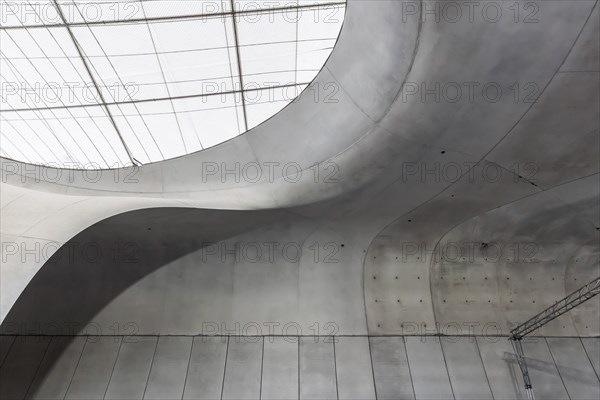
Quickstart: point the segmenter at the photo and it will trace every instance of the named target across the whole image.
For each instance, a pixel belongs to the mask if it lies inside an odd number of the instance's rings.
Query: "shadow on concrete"
[[[175,260],[204,247],[286,218],[286,212],[281,210],[263,211],[231,211],[176,208],[156,208],[133,211],[108,218],[84,230],[62,246],[42,267],[23,292],[0,327],[2,335],[72,335],[123,334],[123,332],[99,332],[96,326],[91,322],[96,314],[128,288],[146,276]],[[55,360],[44,360],[44,365],[53,365],[63,351],[55,351],[46,354],[46,358],[54,356]],[[29,387],[26,391],[29,396],[36,393],[37,387]],[[67,347],[69,340],[63,340],[63,349]],[[44,382],[39,375],[34,382]],[[2,379],[4,384],[10,384],[8,379]],[[11,366],[5,365],[3,373]],[[28,385],[34,380],[32,375]]]

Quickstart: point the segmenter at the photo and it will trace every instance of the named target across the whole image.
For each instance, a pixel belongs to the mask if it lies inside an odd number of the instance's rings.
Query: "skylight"
[[[4,157],[29,163],[68,168],[101,169],[161,161],[212,147],[252,129],[281,110],[302,92],[320,71],[335,45],[345,14],[346,1],[306,0],[1,0],[0,13],[0,154]]]

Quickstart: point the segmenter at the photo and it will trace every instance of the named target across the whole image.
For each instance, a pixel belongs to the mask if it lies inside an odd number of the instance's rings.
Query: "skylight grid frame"
[[[112,20],[95,20],[84,22],[71,22],[67,23],[59,22],[55,22],[36,24],[6,25],[0,23],[0,30],[27,29],[33,29],[49,27],[81,27],[99,25],[111,25],[137,23],[142,23],[158,21],[174,21],[192,19],[198,19],[214,17],[231,17],[254,13],[262,11],[271,12],[299,9],[321,8],[335,6],[346,7],[346,0],[342,1],[332,1],[298,0],[303,3],[296,6],[284,6],[259,9],[255,8],[235,11],[230,11],[207,13],[200,13],[185,15],[159,16],[144,18],[132,18]],[[174,2],[181,1],[188,1],[192,2],[195,0],[144,0],[144,2],[149,1],[170,1]],[[286,3],[286,0],[275,0],[267,2],[272,3]],[[242,2],[245,0],[233,0],[236,2]],[[73,3],[73,0],[69,0],[68,3]],[[219,0],[212,0],[215,2],[221,1]],[[76,1],[74,3],[83,3]],[[133,1],[134,4],[139,1]]]
[[[301,10],[318,10],[333,7],[337,7],[345,12],[346,1],[285,0],[277,2],[282,6],[273,5],[273,1],[261,2],[269,5],[264,7],[240,8],[240,4],[259,3],[255,1],[221,0],[222,6],[220,12],[193,14],[172,12],[168,15],[155,14],[150,16],[144,8],[161,3],[176,3],[171,0],[146,0],[142,2],[136,1],[127,1],[118,3],[140,3],[142,18],[119,19],[92,21],[83,19],[67,21],[61,13],[61,22],[47,24],[12,26],[0,25],[0,31],[8,31],[16,29],[63,28],[67,29],[77,50],[79,57],[92,81],[100,99],[96,104],[71,104],[64,106],[45,106],[41,107],[1,110],[3,114],[2,122],[11,121],[5,117],[9,112],[19,116],[19,112],[28,111],[38,113],[52,112],[53,116],[49,120],[57,120],[61,125],[65,117],[55,116],[54,111],[76,109],[81,108],[86,110],[97,105],[102,108],[119,138],[131,163],[140,164],[128,146],[131,139],[125,140],[112,113],[116,112],[134,136],[138,146],[144,153],[144,163],[163,160],[169,157],[162,153],[161,148],[152,135],[151,130],[147,125],[144,116],[155,115],[151,113],[141,114],[137,108],[141,104],[169,100],[171,110],[161,114],[172,114],[176,119],[184,147],[186,143],[183,138],[178,114],[192,113],[223,109],[235,107],[236,114],[240,108],[244,118],[243,129],[238,125],[235,131],[238,135],[252,128],[270,117],[294,99],[292,98],[253,102],[250,107],[256,110],[256,106],[262,109],[271,108],[274,112],[249,123],[247,99],[254,93],[259,92],[267,93],[269,90],[294,88],[297,93],[298,88],[305,89],[323,65],[299,65],[299,50],[302,45],[305,52],[323,52],[323,63],[329,55],[341,28],[341,21],[333,37],[319,37],[302,40],[298,20],[294,25],[294,36],[289,40],[270,40],[264,43],[241,45],[237,22],[241,18],[253,15],[292,12],[299,14]],[[160,51],[154,42],[152,50],[143,54],[156,57],[159,63],[163,84],[168,89],[165,97],[122,101],[119,97],[110,101],[100,92],[109,87],[104,81],[101,74],[95,70],[92,60],[97,57],[103,57],[110,63],[112,57],[103,50],[103,55],[87,55],[71,29],[77,27],[87,28],[93,35],[92,26],[102,26],[144,24],[149,31],[150,39],[155,40],[149,26],[151,22],[162,23],[203,19],[214,17],[224,18],[231,16],[235,32],[235,57],[231,57],[230,50],[232,46],[229,42],[215,49],[225,49],[228,55],[229,75],[213,79],[231,79],[233,90],[214,93],[200,93],[178,96],[171,93],[168,85],[188,87],[190,83],[202,82],[207,79],[166,79],[166,72],[160,59],[163,55],[178,52]],[[267,72],[259,70],[246,72],[242,52],[244,48],[267,46],[284,47],[287,43],[293,46],[291,67],[276,69]],[[238,96],[242,104],[239,108],[237,104],[225,106],[175,112],[174,101],[214,96],[226,96],[231,94]],[[160,158],[151,157],[142,143],[130,121],[131,111],[122,111],[120,107],[131,105],[136,109],[134,117],[141,118],[160,155]],[[261,80],[261,75],[273,75],[293,73],[289,82],[277,81],[276,85],[265,85],[257,87],[247,87],[245,80]],[[46,0],[59,10],[63,4],[71,4],[80,12],[77,5],[83,2],[73,1]],[[180,51],[181,53],[209,51],[214,49],[193,49]],[[58,141],[69,158],[73,158],[72,151],[67,150],[64,144]],[[125,86],[116,69],[111,65],[120,84]],[[331,46],[319,46],[318,41],[331,41]],[[39,58],[49,61],[56,57],[46,56]],[[65,54],[55,58],[60,59],[69,57]],[[64,121],[77,121],[77,116]],[[40,117],[40,122],[52,127]],[[198,136],[201,149],[205,147]],[[237,74],[234,73],[234,64],[237,64]],[[156,83],[142,83],[148,87]],[[191,152],[185,147],[183,154]],[[229,38],[225,27],[225,38]],[[238,115],[235,119],[239,123],[240,119]],[[27,118],[21,119],[27,124]],[[216,3],[212,0],[205,3]],[[236,89],[236,81],[240,83]],[[191,4],[194,0],[185,2]],[[229,9],[225,6],[229,2]]]
[[[97,91],[103,109],[107,114],[113,127],[117,134],[123,147],[125,150],[130,160],[133,165],[137,164],[137,163],[125,141],[111,113],[106,104],[103,94],[96,81],[85,58],[80,45],[73,33],[71,27],[67,24],[61,7],[57,0],[53,0],[61,19],[67,26],[67,30],[74,44],[88,74]],[[110,166],[107,162],[108,168],[110,168]],[[106,161],[102,155],[103,160]],[[96,145],[93,146],[97,149]]]
[[[58,110],[65,109],[69,112],[77,124],[77,126],[86,137],[88,141],[92,146],[93,150],[98,154],[104,163],[108,166],[109,164],[105,159],[102,153],[91,139],[88,134],[78,121],[73,116],[69,108],[65,107],[63,102],[63,107],[57,107]],[[110,143],[106,138],[102,130],[98,126],[96,122],[88,112],[88,115],[98,131],[102,135],[120,163],[122,163],[122,161]],[[12,65],[12,61],[8,58],[4,58],[11,68],[16,74],[21,75],[22,81],[27,82],[27,79]],[[36,74],[49,86],[49,83],[44,76],[30,60],[26,60],[30,62]],[[35,38],[27,31],[38,50],[45,54],[45,52]],[[67,156],[72,160],[72,151],[67,150],[61,141],[61,145],[65,151]],[[49,124],[45,123],[48,129],[56,139],[57,135],[55,131],[51,128]],[[61,122],[60,124],[63,129],[72,137],[69,129]],[[18,43],[14,42],[20,53],[25,54]],[[60,72],[54,64],[50,63],[55,70],[62,76]],[[88,155],[83,152],[85,156],[88,160],[91,160]],[[35,130],[31,129],[38,138],[39,136]],[[76,143],[78,148],[83,151],[77,141]],[[98,104],[94,103],[89,106],[97,106]],[[55,162],[60,163],[60,157]],[[49,148],[48,144],[44,142],[45,146]],[[51,114],[56,115],[53,110]],[[55,37],[50,33],[54,40]],[[29,128],[31,126],[27,124]],[[59,46],[62,51],[63,49]]]

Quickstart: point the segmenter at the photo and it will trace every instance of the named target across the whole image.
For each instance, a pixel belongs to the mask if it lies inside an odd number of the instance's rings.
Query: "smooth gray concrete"
[[[335,343],[335,359],[339,399],[375,399],[374,376],[372,372],[369,340],[365,337],[338,337]]]
[[[335,84],[339,89],[335,103],[305,96],[247,134],[202,152],[134,169],[102,172],[96,181],[80,171],[45,169],[1,159],[1,218],[0,315],[4,334],[98,333],[124,335],[161,335],[148,375],[146,398],[179,398],[203,391],[186,374],[204,379],[216,395],[221,372],[223,398],[259,398],[265,381],[269,389],[291,392],[291,380],[276,388],[268,359],[262,334],[304,335],[298,349],[300,398],[373,397],[381,385],[382,395],[411,392],[390,382],[390,376],[406,377],[406,369],[383,373],[382,365],[402,360],[402,352],[383,359],[368,335],[481,335],[476,343],[485,374],[479,369],[472,344],[462,353],[431,338],[406,337],[406,364],[416,398],[490,397],[481,380],[485,375],[494,398],[523,398],[519,375],[506,342],[488,343],[489,336],[508,336],[509,329],[599,275],[600,209],[598,2],[535,1],[535,21],[526,22],[528,2],[492,2],[504,16],[494,23],[477,12],[474,20],[449,21],[406,9],[419,2],[350,0],[339,43],[314,85]],[[126,342],[93,342],[87,341],[65,394],[67,398],[90,398],[127,392],[138,398],[148,355],[130,359]],[[60,357],[46,341],[26,348],[16,340],[8,346],[2,371],[2,394],[25,397],[39,366],[50,375],[47,391],[62,391],[43,356]],[[544,339],[525,346],[536,394],[541,398],[567,398],[572,382],[561,375],[573,365],[573,359],[559,361]],[[582,338],[587,356],[598,375],[595,339],[600,334],[599,301],[592,300],[535,333],[539,335]],[[229,170],[257,162],[263,173],[259,181],[206,173],[207,164]],[[198,334],[231,334],[225,349],[196,349]],[[455,102],[439,88],[476,83],[473,101],[466,92]],[[228,250],[266,248],[277,241],[278,251],[255,256]],[[140,366],[129,386],[120,383],[129,362]],[[296,182],[281,165],[297,164],[304,173]],[[480,90],[486,86],[502,89],[503,97],[491,99]],[[260,342],[235,342],[235,336],[258,334]],[[218,366],[207,372],[196,360],[206,359]],[[472,369],[479,381],[466,383],[463,375]],[[285,244],[290,251],[301,249],[298,258],[280,251]],[[423,1],[423,7],[436,8],[436,1]],[[65,353],[65,365],[71,365],[73,353]],[[327,335],[338,335],[339,344],[328,341]],[[71,258],[69,240],[78,245]],[[584,396],[596,394],[593,384]],[[522,12],[514,20],[514,5]],[[308,336],[322,336],[315,344]]]
[[[68,386],[65,399],[80,400],[86,399],[93,400],[101,398],[105,396],[114,368],[115,364],[123,338],[110,336],[101,336],[91,337],[90,335],[87,339],[75,371]]]
[[[124,337],[123,341],[106,394],[104,398],[116,400],[123,399],[143,399],[149,379],[150,369],[153,363],[157,346],[158,338],[154,337]]]
[[[534,392],[542,398],[565,399],[569,398],[563,379],[554,361],[546,340],[543,338],[532,338],[523,342],[523,344],[526,360],[532,384],[535,388]]]
[[[472,337],[463,337],[461,338],[442,338],[441,342],[448,371],[454,394],[456,398],[480,400],[493,398],[487,375],[484,367],[477,347],[476,338]]]
[[[155,385],[154,394],[157,398],[156,371],[162,370],[164,398],[208,399],[233,398],[263,399],[267,398],[324,399],[347,398],[408,399],[420,398],[459,399],[526,399],[522,378],[509,342],[506,338],[452,336],[440,337],[335,337],[335,355],[332,337],[287,337],[233,338],[221,337],[198,336],[193,338],[193,346],[189,361],[181,362],[192,338],[180,336],[154,337],[113,337],[105,337],[92,348],[82,337],[48,337],[40,341],[38,337],[28,337],[20,341],[6,368],[23,372],[23,365],[17,354],[35,355],[42,351],[47,343],[51,343],[42,361],[37,357],[28,358],[28,368],[31,372],[14,382],[10,381],[2,399],[23,398],[23,391],[30,387],[26,398],[63,399],[68,386],[78,385],[80,394],[84,378],[91,379],[89,389],[95,389],[98,395],[86,390],[86,398],[130,400],[148,398],[146,383]],[[526,355],[532,375],[535,398],[550,399],[558,398],[593,399],[600,384],[578,338],[538,338],[527,344]],[[89,368],[97,364],[97,373],[104,371],[115,353],[112,347],[123,339],[113,372],[107,379],[105,373],[93,379]],[[106,396],[98,384],[108,379]],[[600,338],[588,338],[588,342],[597,346]],[[148,380],[150,368],[154,371],[153,384]],[[62,354],[56,354],[59,346],[67,346]],[[177,397],[174,393],[180,393],[185,379],[185,392]],[[261,365],[263,338],[265,357]],[[84,343],[88,349],[82,353]]]
[[[292,338],[282,337],[264,337],[264,358],[263,363],[261,399],[279,400],[292,399],[298,399],[299,391],[299,362],[298,358],[299,346],[299,342],[297,337]]]
[[[79,172],[41,170],[37,181],[24,164],[3,160],[2,242],[17,246],[2,266],[1,315],[4,319],[29,282],[45,263],[45,257],[30,257],[21,263],[29,248],[44,247],[51,256],[54,242],[64,243],[88,226],[120,213],[151,207],[184,207],[227,210],[275,209],[295,207],[288,222],[296,224],[300,214],[312,234],[292,233],[297,244],[315,238],[348,242],[342,263],[319,269],[305,256],[299,261],[299,275],[309,281],[296,283],[298,298],[289,287],[284,289],[286,307],[278,312],[306,324],[330,322],[334,313],[342,333],[402,333],[402,322],[422,322],[434,327],[443,305],[423,293],[430,289],[430,274],[421,272],[421,262],[394,270],[391,265],[380,266],[393,277],[402,271],[402,282],[411,283],[397,293],[380,290],[365,279],[365,300],[354,293],[363,287],[362,269],[370,277],[374,257],[396,256],[403,243],[424,243],[429,251],[455,226],[530,195],[532,207],[544,208],[550,195],[563,205],[564,219],[583,218],[589,224],[568,241],[576,247],[586,234],[586,243],[597,241],[598,157],[594,150],[599,139],[595,65],[597,58],[597,7],[595,1],[540,2],[535,23],[515,21],[509,8],[503,9],[504,18],[494,23],[484,19],[451,21],[407,14],[411,2],[384,1],[373,7],[364,0],[349,1],[346,20],[338,45],[315,83],[333,82],[340,86],[338,102],[326,103],[305,97],[245,135],[210,149],[173,160],[143,166],[137,170],[103,172],[96,181]],[[202,166],[207,163],[247,165],[251,163],[298,163],[305,173],[298,182],[288,182],[281,168],[277,168],[271,181],[265,173],[259,182],[202,174]],[[478,93],[474,99],[463,98],[455,102],[439,94],[409,93],[423,83],[430,85],[459,82],[495,83],[509,94],[494,102]],[[535,306],[525,300],[512,304],[523,312],[514,312],[510,305],[510,287],[501,299],[455,299],[465,303],[466,312],[475,313],[490,300],[503,329],[549,303],[538,298]],[[166,334],[163,323],[177,333],[198,331],[194,318],[156,322],[145,319],[144,332]],[[281,284],[295,272],[292,266],[276,275],[264,265],[239,271],[254,277],[247,282],[264,281],[260,276],[267,271]],[[576,322],[543,333],[597,335],[599,327]],[[269,291],[257,297],[251,287],[236,286],[234,291],[243,305],[251,299],[269,305]],[[458,165],[463,178],[456,181],[422,171]],[[503,170],[502,179],[494,183],[480,176],[492,166]],[[393,242],[381,247],[395,229],[403,231]],[[327,163],[331,162],[336,180],[327,181]],[[574,199],[572,186],[589,179]],[[130,302],[145,295],[132,288]],[[318,306],[325,300],[333,303],[330,311]],[[248,314],[242,306],[236,304],[233,313]],[[383,298],[375,306],[372,290]],[[316,182],[312,165],[320,163]],[[374,55],[355,60],[357,52]],[[515,102],[514,82],[521,86]],[[403,224],[414,215],[409,231]],[[473,166],[475,180],[470,179],[468,171]],[[122,177],[134,173],[134,182]],[[425,2],[426,7],[436,7],[436,2]],[[441,217],[441,209],[454,210]],[[549,254],[569,250],[554,248]],[[360,313],[366,302],[367,316]],[[260,315],[252,320],[268,321]],[[245,224],[245,217],[234,219]],[[536,171],[526,169],[532,163]]]
[[[3,363],[14,341],[15,337],[13,336],[0,336],[0,368]]]
[[[406,346],[415,395],[415,399],[447,399],[454,398],[454,392],[453,392],[444,356],[439,338],[435,337],[406,337]]]
[[[581,342],[573,339],[563,338],[547,338],[548,345],[552,353],[553,359],[559,371],[567,391],[571,399],[596,399],[600,397],[600,383]]]
[[[151,400],[169,400],[182,399],[192,348],[193,339],[189,337],[168,337],[162,336],[158,341],[145,393],[143,398]]]
[[[0,370],[0,399],[21,399],[25,397],[36,374],[37,369],[45,354],[51,339],[50,337],[28,336],[22,336],[14,339],[9,351]]]
[[[333,338],[308,337],[300,339],[299,357],[300,369],[299,381],[300,385],[300,398],[305,399],[316,400],[326,398],[337,398],[337,387],[336,368],[335,351]]]
[[[523,378],[515,357],[513,348],[509,341],[502,337],[477,337],[477,344],[490,388],[495,399],[526,399],[527,397],[524,388]]]
[[[27,398],[44,400],[61,399],[65,398],[69,385],[81,358],[86,341],[86,337],[53,337],[41,363],[27,395]]]
[[[412,385],[412,380],[405,347],[404,338],[400,337],[371,337],[370,342],[374,377],[377,396],[378,399],[414,399],[414,391]]]
[[[600,378],[600,341],[593,338],[582,338],[581,340],[584,347],[587,355],[596,373],[596,376]]]
[[[191,400],[200,399],[207,400],[221,398],[225,367],[225,363],[227,352],[227,337],[198,337],[194,339],[193,348],[188,369],[185,389],[183,398]]]
[[[260,337],[230,337],[225,368],[225,377],[222,398],[231,400],[244,399],[257,399],[261,397],[262,389],[261,385],[263,366],[263,342],[264,338]]]

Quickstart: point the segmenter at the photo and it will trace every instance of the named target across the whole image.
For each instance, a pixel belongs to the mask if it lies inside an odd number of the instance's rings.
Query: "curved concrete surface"
[[[452,21],[412,13],[409,1],[349,1],[346,20],[336,49],[315,83],[322,91],[328,82],[337,85],[336,103],[304,97],[249,133],[206,151],[128,171],[104,171],[97,180],[81,171],[50,170],[2,160],[2,243],[1,318],[12,324],[42,322],[30,334],[52,321],[96,322],[105,329],[116,322],[134,322],[142,334],[198,334],[203,322],[298,324],[303,332],[331,323],[337,334],[398,334],[417,328],[412,334],[439,333],[440,327],[492,316],[502,331],[565,294],[579,281],[593,276],[597,264],[599,179],[598,8],[596,1],[540,1],[535,23],[516,22],[508,4],[492,3],[504,8],[504,16],[494,22],[479,15]],[[448,241],[490,243],[495,240],[505,246],[531,241],[538,245],[540,261],[530,275],[508,261],[465,263],[434,259],[431,250]],[[80,253],[77,262],[46,262],[61,245],[72,239],[107,250],[116,237],[146,250],[131,275],[115,273],[122,264],[106,261],[106,276],[85,268],[96,265]],[[203,262],[207,241],[222,246],[275,241],[302,249],[298,257],[260,258]],[[588,321],[598,309],[589,304],[561,325],[548,325],[545,335],[598,335],[598,325]],[[403,259],[416,245],[426,245],[425,260]],[[148,222],[155,221],[148,238],[137,231]],[[259,181],[246,174],[258,164],[262,170]],[[549,275],[557,277],[551,294],[545,285]],[[450,93],[457,85],[465,90],[458,100]],[[334,244],[335,262],[330,262],[327,244]],[[67,290],[82,296],[56,298]],[[299,180],[293,173],[298,166],[304,172]],[[471,272],[468,283],[460,274],[463,270]],[[464,88],[476,87],[472,100]],[[195,209],[181,215],[172,208]],[[75,298],[82,312],[73,314]],[[41,301],[51,312],[44,316]],[[238,165],[240,173],[227,174]],[[504,95],[492,95],[500,87]]]

